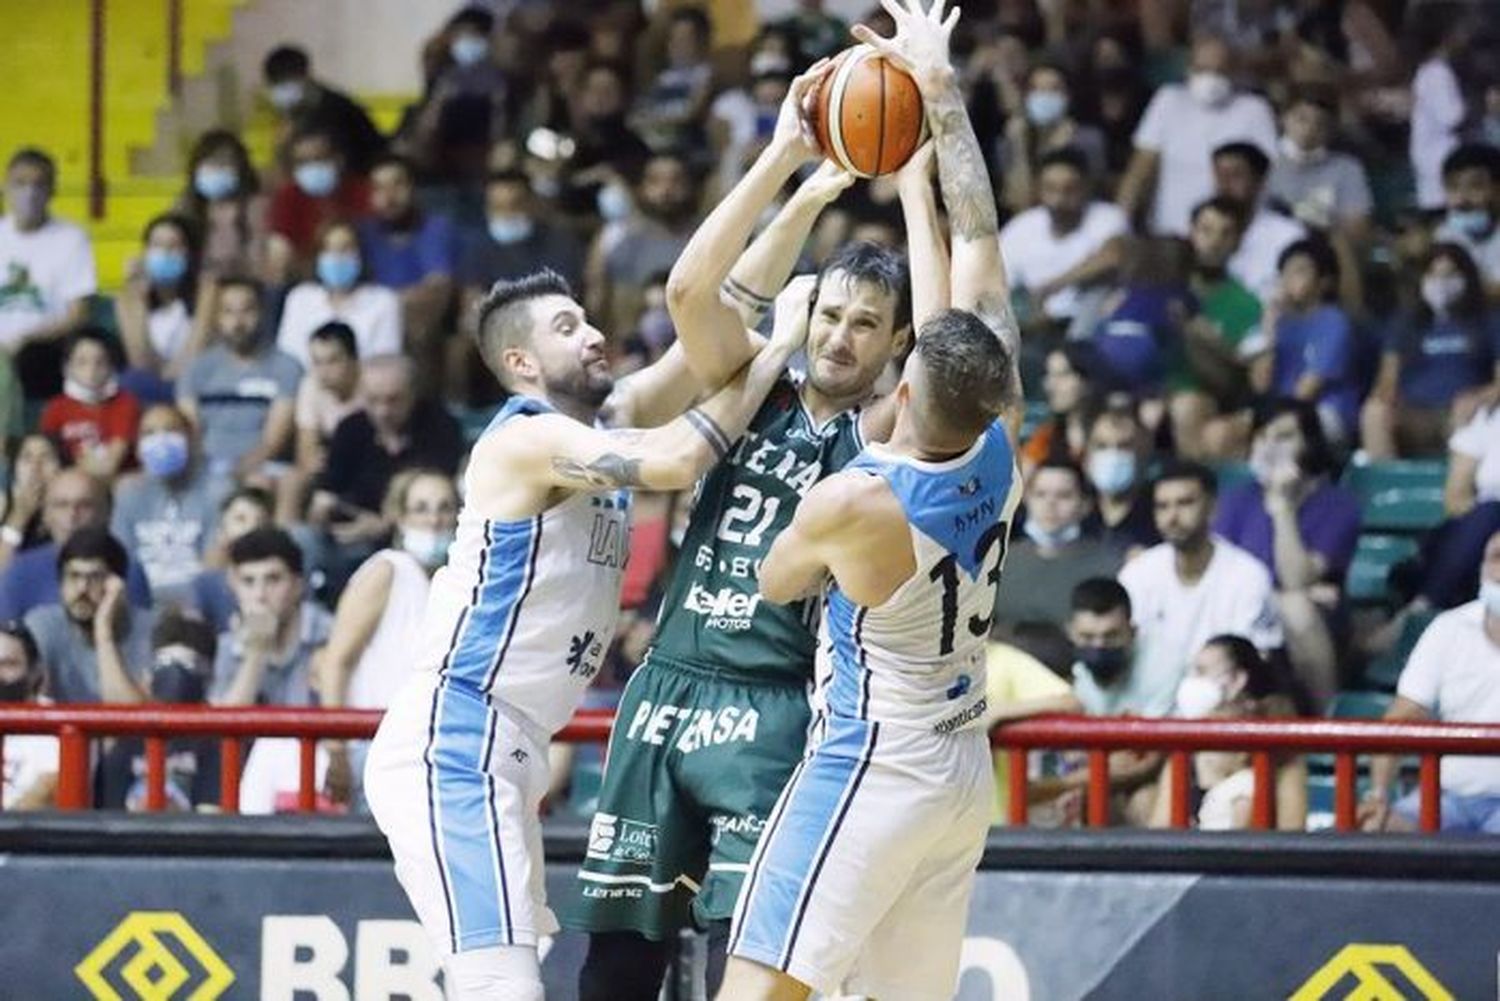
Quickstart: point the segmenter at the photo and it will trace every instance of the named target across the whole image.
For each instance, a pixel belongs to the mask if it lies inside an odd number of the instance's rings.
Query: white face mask
[[[1183,718],[1202,718],[1210,715],[1227,701],[1227,693],[1222,683],[1199,675],[1188,675],[1183,678],[1178,687],[1175,699],[1176,715]]]
[[[1081,524],[1068,524],[1056,530],[1049,530],[1045,529],[1033,520],[1027,520],[1024,529],[1028,537],[1039,546],[1045,548],[1057,548],[1076,541],[1081,536]]]
[[[1190,94],[1196,101],[1205,106],[1216,107],[1227,101],[1234,91],[1232,81],[1224,74],[1213,72],[1194,72],[1189,77],[1187,86]]]
[[[1280,151],[1283,157],[1290,162],[1304,165],[1313,164],[1321,161],[1327,157],[1327,148],[1319,147],[1310,150],[1304,149],[1298,145],[1288,136],[1283,136],[1279,143]]]
[[[118,381],[114,378],[109,379],[101,388],[95,389],[73,379],[65,377],[63,389],[66,396],[80,403],[87,405],[96,405],[114,397],[118,391]]]
[[[401,548],[414,557],[425,566],[431,568],[441,566],[446,560],[448,551],[454,540],[455,534],[454,530],[438,531],[414,528],[402,528],[401,533]]]
[[[1500,618],[1500,581],[1482,580],[1479,591],[1479,599],[1486,612],[1493,617]]]
[[[1424,276],[1421,283],[1421,294],[1427,305],[1436,313],[1446,314],[1462,296],[1465,290],[1465,281],[1461,274],[1435,274]]]

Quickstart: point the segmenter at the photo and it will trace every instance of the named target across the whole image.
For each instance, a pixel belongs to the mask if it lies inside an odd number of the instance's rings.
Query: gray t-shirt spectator
[[[1322,227],[1354,218],[1368,218],[1372,210],[1372,197],[1366,171],[1359,161],[1345,153],[1331,152],[1310,162],[1296,162],[1283,155],[1277,157],[1267,181],[1267,192],[1270,198],[1282,203],[1291,214],[1305,223]]]
[[[314,706],[318,701],[311,687],[310,666],[312,655],[328,641],[333,616],[321,606],[309,601],[301,606],[300,634],[297,643],[288,656],[267,665],[257,699],[259,705]],[[212,698],[222,697],[232,685],[243,659],[243,647],[231,629],[219,635],[211,693]]]
[[[121,483],[112,512],[111,532],[143,567],[157,602],[177,604],[188,602],[193,580],[203,569],[202,558],[217,526],[220,503],[234,485],[227,477],[211,476],[201,464],[190,480],[179,487],[152,476],[139,476]]]
[[[61,703],[100,702],[101,692],[97,652],[93,644],[92,626],[80,626],[69,618],[62,604],[51,604],[32,609],[23,620],[36,639],[41,660],[47,672],[46,691],[54,701]],[[151,636],[155,623],[155,612],[131,607],[125,612],[124,633],[117,640],[127,669],[138,682],[146,684],[152,659]]]
[[[192,363],[179,382],[178,395],[195,402],[201,425],[203,451],[216,473],[230,469],[247,453],[260,443],[271,405],[276,399],[294,401],[302,369],[296,360],[270,345],[248,359],[241,358],[222,345],[207,350]]]
[[[1004,625],[1013,625],[1024,622],[1045,622],[1065,627],[1071,608],[1071,598],[1074,587],[1084,580],[1096,577],[1114,577],[1123,563],[1123,552],[1116,546],[1096,538],[1083,537],[1063,546],[1055,557],[1045,558],[1040,555],[1037,544],[1027,537],[1013,542],[1008,552],[995,607],[996,621]]]

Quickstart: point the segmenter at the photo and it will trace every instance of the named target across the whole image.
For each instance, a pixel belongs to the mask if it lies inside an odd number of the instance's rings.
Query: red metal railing
[[[1291,753],[1332,753],[1335,761],[1335,828],[1344,831],[1353,830],[1356,822],[1356,756],[1361,755],[1419,755],[1420,829],[1431,832],[1440,829],[1440,757],[1446,754],[1500,755],[1500,725],[1297,719],[1275,720],[1194,720],[1066,717],[1058,716],[1016,722],[996,729],[993,743],[1008,753],[1008,810],[1011,824],[1025,824],[1028,810],[1027,753],[1033,750],[1086,750],[1088,754],[1087,822],[1091,826],[1107,825],[1110,793],[1108,751],[1125,750],[1167,753],[1172,826],[1189,827],[1189,769],[1191,752],[1207,749],[1250,753],[1254,778],[1251,823],[1257,830],[1274,826],[1275,781],[1273,756]]]
[[[1335,760],[1335,827],[1344,831],[1355,827],[1357,755],[1417,755],[1419,759],[1420,827],[1431,832],[1440,828],[1440,757],[1447,754],[1500,755],[1500,725],[1421,723],[1339,720],[1200,720],[1105,718],[1056,716],[1016,722],[999,727],[991,737],[995,746],[1009,754],[1008,800],[1011,823],[1025,824],[1028,810],[1027,754],[1035,750],[1082,750],[1088,753],[1088,825],[1105,827],[1109,818],[1109,752],[1120,750],[1164,752],[1168,757],[1167,775],[1173,827],[1189,827],[1190,755],[1202,749],[1250,753],[1254,777],[1251,825],[1262,830],[1274,826],[1275,755],[1330,752]],[[60,706],[0,705],[0,768],[3,764],[5,734],[51,734],[59,737],[59,775],[56,804],[60,810],[79,810],[91,807],[90,743],[104,737],[142,737],[147,761],[147,810],[165,809],[166,742],[180,737],[219,737],[221,749],[221,809],[237,813],[243,739],[254,737],[288,737],[300,741],[298,810],[312,811],[316,803],[315,750],[319,739],[366,739],[373,735],[382,714],[364,710],[83,705]],[[606,742],[614,715],[607,710],[581,710],[556,738],[568,742]]]

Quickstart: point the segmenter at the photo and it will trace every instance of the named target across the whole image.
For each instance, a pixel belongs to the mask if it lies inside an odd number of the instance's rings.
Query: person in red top
[[[330,133],[320,128],[310,128],[298,133],[290,142],[288,152],[292,176],[272,193],[268,215],[270,234],[268,252],[271,273],[280,282],[309,274],[316,251],[316,236],[325,225],[334,221],[356,221],[370,214],[370,186],[367,177],[347,169],[347,157],[335,144]]]
[[[79,330],[68,339],[64,355],[64,391],[48,401],[40,418],[40,431],[60,438],[70,462],[106,482],[111,481],[133,454],[141,410],[137,397],[119,387],[117,376],[122,362],[120,345],[106,332],[96,326]]]

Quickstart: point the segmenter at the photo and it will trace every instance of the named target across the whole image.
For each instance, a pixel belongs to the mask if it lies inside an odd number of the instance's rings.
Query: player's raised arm
[[[737,312],[723,302],[719,293],[749,239],[758,218],[797,169],[819,155],[801,108],[828,65],[821,62],[794,80],[782,106],[771,142],[737,184],[699,226],[670,272],[667,288],[668,308],[688,363],[702,385],[711,389],[723,384],[752,358],[757,344]],[[752,294],[764,296],[764,290],[751,290]]]
[[[897,173],[897,189],[907,236],[912,305],[912,328],[918,332],[923,321],[951,304],[949,253],[939,220],[932,180],[936,151],[935,144],[931,140],[922,144]]]

